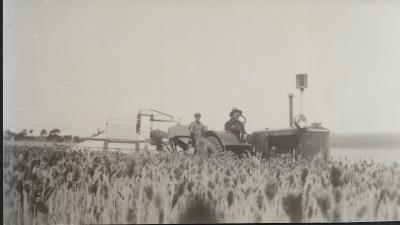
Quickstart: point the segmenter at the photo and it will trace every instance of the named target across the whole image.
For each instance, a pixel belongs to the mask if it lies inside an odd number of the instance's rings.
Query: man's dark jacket
[[[244,124],[240,121],[233,118],[232,118],[226,122],[225,125],[225,131],[229,131],[233,133],[237,138],[240,142],[241,140],[241,134],[246,134],[245,127],[244,129]]]

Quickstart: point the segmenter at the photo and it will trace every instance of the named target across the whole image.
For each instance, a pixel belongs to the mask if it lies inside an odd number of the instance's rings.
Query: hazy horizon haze
[[[3,122],[3,129],[18,131],[24,128],[36,130],[58,128],[65,134],[89,135],[99,128],[104,129],[108,118],[123,118],[135,120],[137,111],[142,108],[153,108],[182,118],[184,124],[192,122],[194,112],[200,112],[204,123],[211,129],[222,130],[232,107],[239,107],[247,117],[247,130],[288,127],[288,93],[294,93],[294,109],[297,114],[299,92],[295,86],[295,74],[308,73],[309,87],[305,91],[305,114],[310,122],[319,122],[333,132],[355,132],[400,133],[400,43],[400,1],[353,0],[343,1],[153,1],[4,0],[3,5]]]

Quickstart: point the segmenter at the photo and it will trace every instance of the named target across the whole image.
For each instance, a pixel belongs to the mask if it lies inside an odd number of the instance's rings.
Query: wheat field
[[[203,155],[181,154],[170,155],[166,154],[138,153],[125,154],[117,152],[95,152],[84,149],[73,151],[66,147],[42,147],[4,146],[3,151],[4,157],[3,206],[4,224],[70,224],[161,223],[290,222],[335,222],[400,220],[400,166],[396,163],[377,163],[370,159],[353,162],[343,158],[325,162],[316,157],[313,161],[300,160],[294,161],[287,156],[266,159],[255,156],[246,156],[241,158],[227,154],[209,157]]]

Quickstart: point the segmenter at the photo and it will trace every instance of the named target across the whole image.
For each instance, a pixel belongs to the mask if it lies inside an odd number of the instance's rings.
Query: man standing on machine
[[[236,108],[233,108],[229,115],[232,118],[226,122],[225,125],[225,131],[228,131],[232,133],[236,136],[239,141],[239,142],[243,143],[244,141],[246,133],[247,134],[244,127],[244,123],[239,120],[239,117],[242,116],[242,111]]]
[[[204,132],[205,132],[206,128],[200,121],[201,115],[200,113],[196,113],[195,115],[194,113],[195,121],[191,122],[189,126],[190,136],[192,141],[192,145],[195,146],[196,140],[203,136]]]

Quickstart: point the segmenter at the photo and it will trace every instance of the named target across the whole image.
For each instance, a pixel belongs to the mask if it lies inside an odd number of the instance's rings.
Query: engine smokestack
[[[304,89],[307,88],[307,79],[308,75],[306,74],[297,74],[296,77],[296,85],[297,89],[300,89],[300,98],[299,103],[300,101],[299,113],[302,114],[303,114],[304,96]]]
[[[294,95],[291,93],[288,95],[289,99],[289,123],[290,127],[294,127],[293,124],[293,99]]]

